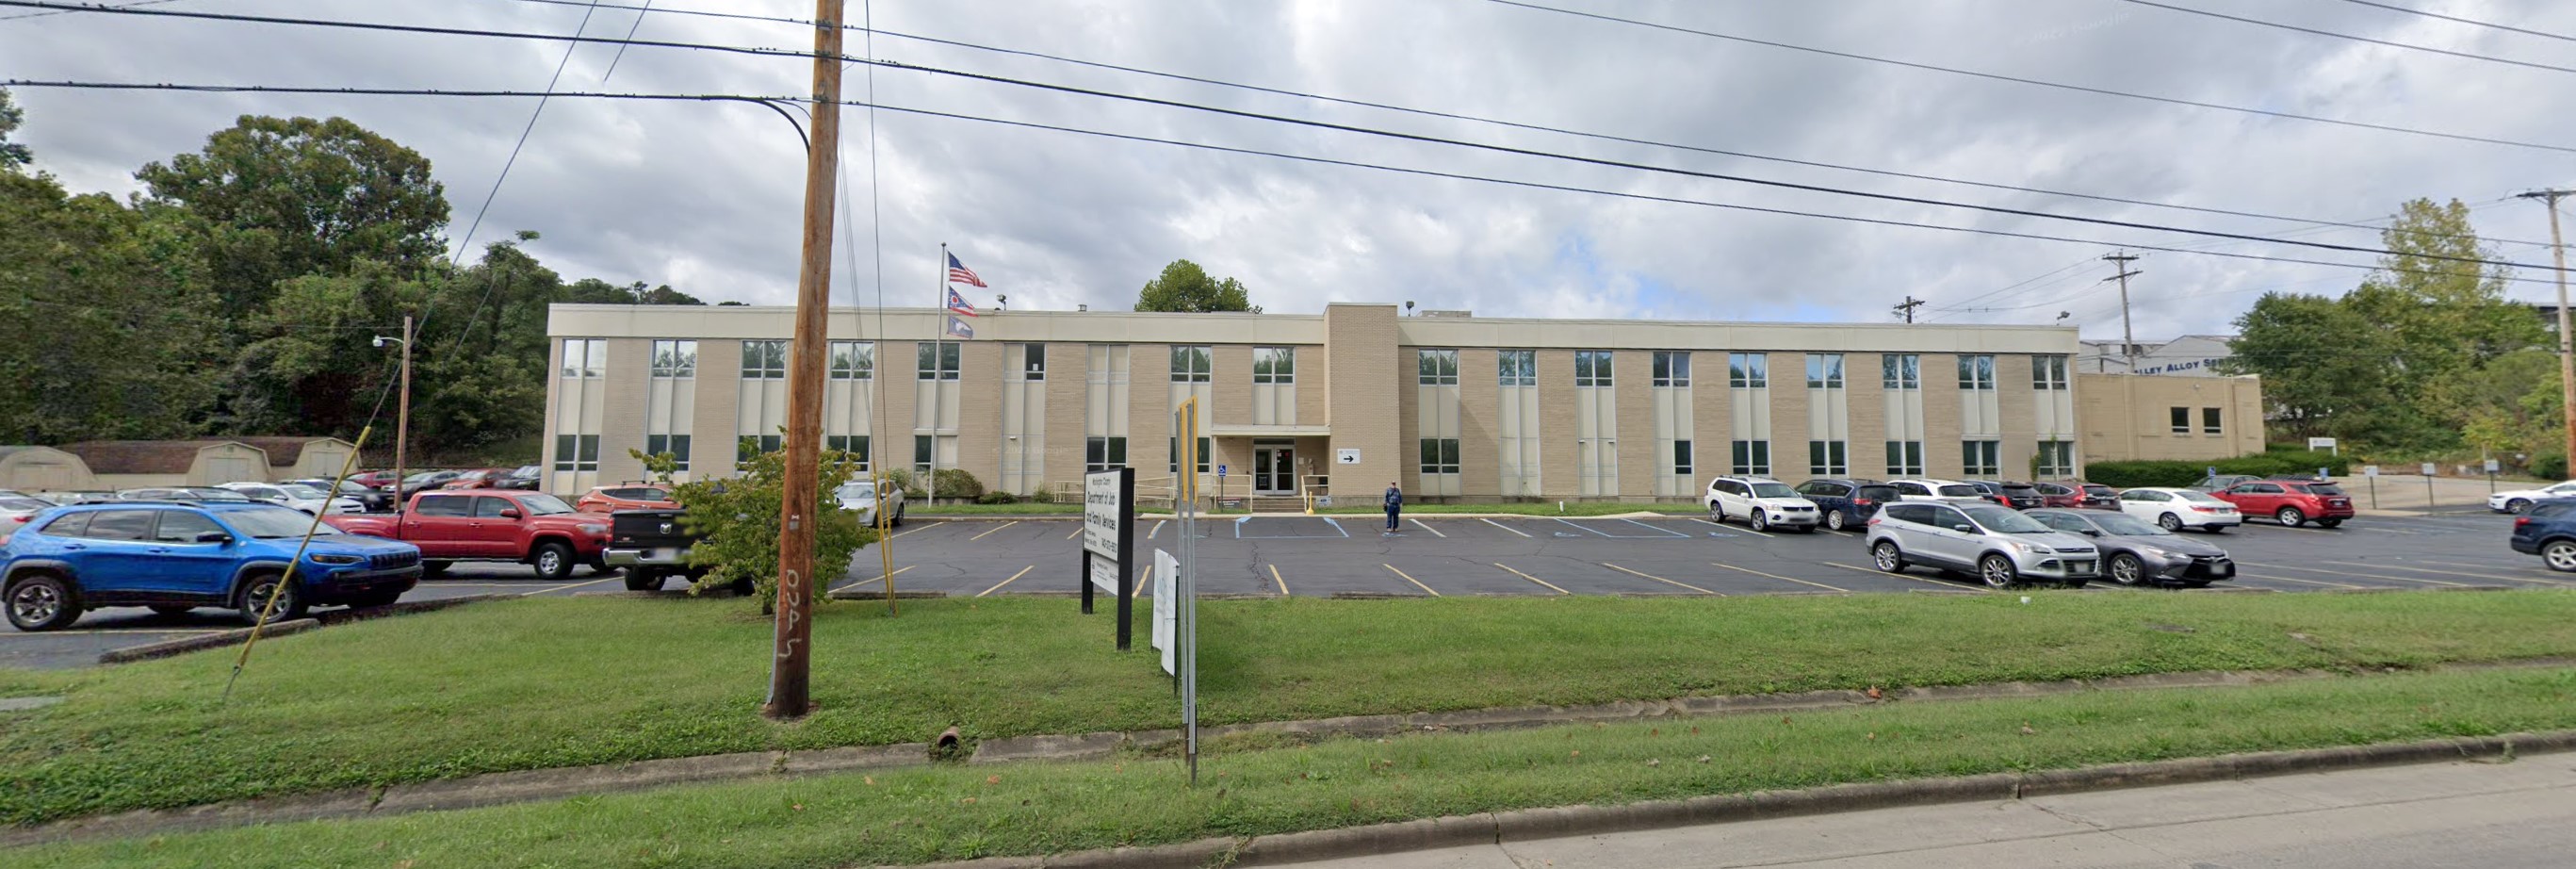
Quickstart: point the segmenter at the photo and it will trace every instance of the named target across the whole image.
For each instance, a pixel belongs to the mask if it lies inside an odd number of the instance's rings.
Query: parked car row
[[[67,627],[89,608],[139,605],[167,615],[204,607],[235,609],[251,624],[299,618],[312,605],[375,607],[390,604],[415,586],[422,573],[420,549],[401,542],[343,534],[326,525],[317,532],[311,515],[280,504],[251,499],[110,500],[47,508],[27,519],[0,526],[0,608],[18,630],[37,631]]]

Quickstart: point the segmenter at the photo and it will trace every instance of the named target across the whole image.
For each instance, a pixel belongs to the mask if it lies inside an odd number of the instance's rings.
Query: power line
[[[2562,41],[2576,42],[2576,36],[2572,36],[2500,24],[2462,17],[2430,12],[2389,3],[2377,2],[2373,0],[2343,0],[2349,3],[2441,20]]]
[[[1663,196],[1406,167],[1179,140],[874,103],[873,108],[887,111],[1194,149],[1533,189],[1589,194],[1624,199],[1887,226],[2217,257],[2221,258],[2435,275],[2457,275],[2453,272],[2384,267],[2378,265],[2132,243],[1974,227],[1944,225]],[[310,94],[536,98],[547,94],[522,91],[458,91],[403,89],[193,85],[9,80],[0,85],[141,91],[306,93]],[[551,97],[677,101],[794,102],[800,98],[697,94],[651,94],[556,92]],[[2459,260],[2464,265],[2475,264],[2514,267],[2512,263]],[[839,106],[872,107],[868,102],[841,100]],[[2541,282],[2507,275],[2498,279],[2511,282]]]
[[[1308,100],[1620,143],[1946,184],[2218,215],[2356,229],[2378,229],[2363,223],[2330,221],[2230,209],[2179,204],[2114,196],[1971,180],[1639,138],[1321,94],[1083,59],[1037,51],[1009,48],[844,24],[843,29],[961,49],[1043,60],[1071,65]],[[642,10],[670,14],[810,26],[815,22],[791,17],[663,8],[653,11],[648,1],[643,7],[601,4],[601,8]],[[517,0],[521,2],[550,5],[584,5],[584,0]]]
[[[647,13],[651,11],[651,0],[646,1],[631,24],[625,40],[631,43]],[[613,75],[627,48],[627,44],[621,44],[601,78],[601,83],[605,84]],[[590,4],[590,8],[594,10],[601,8],[601,4],[595,2]]]
[[[2108,96],[2404,134],[2562,152],[2576,153],[2576,147],[2564,146],[2442,132],[2146,94],[1963,69],[1768,40],[1512,0],[1486,0],[1498,4],[1774,48],[1969,77]]]
[[[2174,5],[2150,0],[2126,0],[2133,4],[2171,11],[2308,34],[2453,57],[2542,70],[2576,73],[2576,68],[2511,59],[2363,36]]]
[[[1366,127],[1041,82],[839,54],[839,60],[1027,88],[1420,143],[1441,145],[1595,166],[1911,204],[2141,230],[2283,244],[2332,251],[2389,255],[2396,253],[2385,249],[2304,240],[2276,239],[2251,234],[2187,228],[1866,191],[1569,154]],[[777,49],[713,44],[625,40],[516,32],[173,11],[103,10],[124,14],[183,17],[245,22],[550,41],[593,42],[702,50],[753,55],[810,58],[810,54]],[[2420,258],[2510,267],[2538,268],[2532,265],[2435,254],[2414,254]],[[57,4],[24,0],[0,0],[0,6],[53,7]],[[1521,6],[1515,0],[1488,0]]]
[[[59,15],[85,11],[100,11],[93,7],[82,7],[29,13],[7,16],[0,16],[0,21],[7,21]],[[136,0],[136,2],[117,4],[109,8],[122,8],[178,2],[178,0]]]

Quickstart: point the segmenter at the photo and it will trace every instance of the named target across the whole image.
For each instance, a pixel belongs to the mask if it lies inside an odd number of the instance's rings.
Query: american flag
[[[978,287],[988,287],[973,271],[962,264],[954,255],[950,254],[948,258],[947,281],[954,283],[961,283]]]
[[[950,287],[947,291],[947,300],[946,304],[949,311],[971,317],[978,316],[976,309],[969,303],[954,289]]]

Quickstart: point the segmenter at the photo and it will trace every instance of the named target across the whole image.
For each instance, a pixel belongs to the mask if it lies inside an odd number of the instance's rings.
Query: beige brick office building
[[[1816,475],[2062,478],[2076,473],[2075,329],[2054,327],[1873,324],[1719,323],[1402,316],[1394,305],[1332,304],[1320,315],[993,311],[975,321],[976,339],[935,344],[939,311],[833,311],[826,402],[826,443],[911,469],[965,468],[992,490],[1048,493],[1092,468],[1132,465],[1147,486],[1173,475],[1172,412],[1196,395],[1209,448],[1202,485],[1213,494],[1221,465],[1228,496],[1289,495],[1311,485],[1368,504],[1392,480],[1417,499],[1694,499],[1714,475],[1756,472],[1794,483]],[[554,492],[642,477],[628,449],[676,453],[693,476],[730,473],[740,449],[775,449],[787,417],[787,344],[793,313],[787,308],[555,305],[549,323],[554,346],[545,458]]]

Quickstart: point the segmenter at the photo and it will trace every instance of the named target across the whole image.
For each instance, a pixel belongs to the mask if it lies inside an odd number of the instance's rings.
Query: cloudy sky
[[[2019,239],[1436,178],[887,111],[845,113],[843,247],[836,259],[835,301],[887,304],[923,306],[936,298],[936,248],[945,241],[1017,308],[1125,307],[1165,262],[1184,256],[1246,282],[1269,311],[1313,312],[1329,301],[1405,301],[1490,315],[1881,322],[1910,293],[1936,322],[2076,322],[2088,337],[2117,337],[2120,309],[2098,258],[2122,242],[2367,263],[2370,257],[1789,190],[1330,131],[905,71],[852,69],[847,97],[898,107],[1644,196],[2080,238],[2088,244]],[[850,20],[874,16],[874,55],[892,61],[1585,157],[2109,219],[2370,245],[2374,232],[1960,186],[1409,114],[921,41],[930,38],[1519,124],[1854,167],[2316,220],[2377,221],[2410,197],[2464,200],[2507,260],[2545,262],[2546,215],[2513,192],[2576,184],[2576,155],[2139,101],[1810,54],[1477,0],[850,0]],[[1546,5],[1856,54],[2108,89],[2522,142],[2576,144],[2576,76],[2257,27],[2113,0],[1539,0]],[[556,100],[546,107],[473,243],[539,230],[531,250],[567,276],[670,284],[708,299],[783,304],[793,297],[804,160],[793,131],[757,105]],[[81,13],[0,20],[0,78],[541,91],[566,52],[563,43]],[[135,167],[192,149],[239,114],[342,115],[428,155],[455,206],[458,243],[536,106],[522,99],[117,93],[20,88],[38,164],[76,189],[130,192]],[[670,14],[675,9],[810,18],[814,6],[785,0],[615,0],[600,7],[526,0],[172,0],[141,7],[601,36],[794,49],[811,45],[810,27]],[[2136,264],[2139,337],[2218,331],[2265,289],[2341,293],[2363,271],[2161,252]],[[560,89],[788,96],[804,92],[810,65],[798,59],[594,43],[573,48]],[[2332,0],[2170,0],[2173,4],[2485,55],[2564,63],[2570,44]],[[2576,36],[2576,4],[2535,0],[2391,0],[2397,5]],[[2513,291],[2534,300],[2554,291],[2535,281]]]

